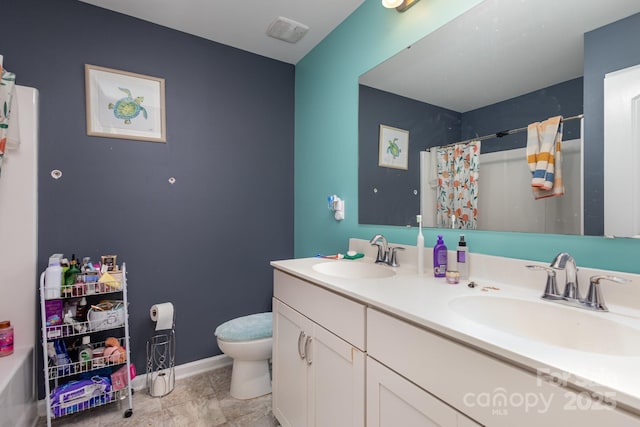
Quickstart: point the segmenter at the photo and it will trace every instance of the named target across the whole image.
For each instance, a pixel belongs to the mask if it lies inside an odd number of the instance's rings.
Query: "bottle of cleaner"
[[[443,240],[443,236],[438,234],[438,239],[436,244],[433,249],[433,261],[434,277],[445,277],[447,268],[447,248]]]
[[[469,268],[468,251],[467,244],[465,240],[464,235],[462,234],[459,241],[457,249],[457,269],[460,275],[460,279],[464,280],[469,278]]]
[[[422,218],[421,214],[416,216],[419,227],[419,232],[417,237],[417,241],[416,245],[417,249],[417,272],[419,275],[424,273],[424,237],[422,233]]]

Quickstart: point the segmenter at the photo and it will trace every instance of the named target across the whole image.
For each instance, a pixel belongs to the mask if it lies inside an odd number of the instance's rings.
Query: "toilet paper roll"
[[[149,391],[151,396],[156,397],[161,397],[166,395],[171,392],[174,388],[175,384],[175,375],[173,370],[167,369],[152,373],[152,383]]]
[[[156,322],[156,331],[169,329],[173,329],[174,315],[174,305],[170,302],[164,302],[166,303],[157,304],[153,305],[150,310],[150,316],[153,321]]]

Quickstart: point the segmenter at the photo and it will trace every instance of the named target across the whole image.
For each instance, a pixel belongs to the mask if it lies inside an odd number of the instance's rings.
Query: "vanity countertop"
[[[305,258],[275,261],[270,264],[275,268],[377,309],[524,368],[535,374],[539,372],[557,377],[556,383],[570,385],[578,389],[597,393],[618,406],[640,414],[640,351],[636,355],[630,350],[631,356],[580,351],[529,339],[472,321],[452,309],[450,303],[459,297],[470,296],[493,298],[507,297],[548,304],[555,303],[540,300],[541,291],[544,286],[544,276],[536,275],[536,287],[527,285],[527,274],[524,269],[525,261],[513,260],[516,265],[507,266],[501,261],[503,275],[516,279],[488,280],[486,273],[491,257],[475,255],[477,264],[472,262],[472,280],[479,284],[473,288],[467,287],[469,279],[456,285],[447,284],[444,278],[433,278],[430,269],[425,269],[425,274],[417,275],[414,265],[407,264],[393,269],[396,273],[393,277],[358,279],[348,279],[322,274],[311,268],[316,264],[328,262],[338,263],[353,262],[374,263],[370,255],[358,260],[335,260],[316,258]],[[601,316],[640,331],[640,311],[634,307],[612,304],[613,300],[607,301],[610,312],[594,312],[578,308],[566,307],[567,310],[579,310],[590,316]],[[634,294],[640,286],[640,276],[623,273],[625,277],[632,279],[631,287],[611,291],[612,298],[617,300],[625,289],[633,289]],[[479,278],[474,275],[474,269],[479,271]],[[602,288],[606,298],[608,289]],[[480,259],[486,262],[481,263],[486,267],[480,267]],[[583,281],[583,294],[587,290]],[[632,346],[640,347],[635,341]],[[564,320],[558,317],[558,324]]]

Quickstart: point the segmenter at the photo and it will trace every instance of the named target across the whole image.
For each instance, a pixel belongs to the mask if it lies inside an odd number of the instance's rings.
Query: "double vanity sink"
[[[412,373],[413,357],[419,364],[420,356],[406,356],[397,368],[390,366],[395,358],[386,347],[401,347],[405,342],[393,334],[380,338],[378,345],[373,326],[381,330],[383,323],[376,323],[379,317],[397,323],[398,330],[405,325],[412,330],[411,334],[424,332],[442,341],[439,345],[446,354],[445,343],[460,351],[470,351],[469,357],[479,357],[478,366],[495,360],[505,367],[504,376],[491,389],[491,378],[477,381],[490,392],[510,384],[506,377],[522,375],[549,382],[555,387],[560,386],[579,397],[583,394],[629,417],[620,423],[613,421],[611,425],[640,425],[640,309],[638,302],[639,275],[619,273],[631,279],[631,283],[623,285],[613,284],[602,289],[609,306],[609,312],[599,312],[554,303],[540,298],[544,287],[544,276],[527,270],[525,261],[486,256],[473,254],[471,276],[478,286],[468,287],[468,280],[455,285],[447,284],[444,279],[432,277],[428,268],[423,275],[418,275],[408,255],[398,268],[373,263],[375,258],[368,255],[360,260],[333,260],[310,258],[272,262],[275,269],[347,299],[363,304],[368,310],[365,317],[367,336],[365,353],[398,373],[401,377],[423,388],[467,416],[487,425],[503,425],[499,414],[478,412],[477,405],[465,408],[469,402],[461,400],[462,390],[439,389],[433,373],[423,374],[420,369],[429,370],[430,356],[436,357],[438,350],[429,347],[424,357],[425,366]],[[559,410],[557,420],[576,415],[586,415],[595,421],[603,413],[580,414]],[[459,372],[469,372],[469,390],[473,389],[473,383],[476,373],[467,366],[459,366]],[[603,273],[580,268],[582,286],[588,285],[588,275]],[[449,369],[446,365],[457,358],[454,352],[442,361],[441,371]],[[414,377],[426,376],[425,383],[436,389],[430,390]],[[530,392],[541,392],[540,384],[535,384]],[[365,251],[356,241],[354,249]]]
[[[447,301],[447,305],[452,315],[461,316],[472,322],[506,334],[570,350],[623,357],[640,357],[640,319],[632,316],[621,316],[614,313],[595,313],[542,301],[538,298],[511,297],[509,288],[503,287],[499,289],[490,289],[480,294],[472,291],[460,296],[454,296]],[[358,280],[383,279],[392,277],[402,270],[373,263],[370,258],[357,261],[345,260],[323,261],[312,263],[311,269],[321,274],[339,279]],[[443,280],[432,279],[437,285],[446,286]],[[457,286],[465,286],[467,282]]]

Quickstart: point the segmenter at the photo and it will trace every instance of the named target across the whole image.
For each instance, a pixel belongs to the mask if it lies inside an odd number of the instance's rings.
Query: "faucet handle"
[[[542,298],[547,299],[562,299],[562,298],[557,288],[556,271],[552,268],[543,266],[533,265],[526,265],[525,268],[532,270],[542,270],[547,272],[547,280],[544,292]]]
[[[372,246],[377,246],[378,252],[377,250],[377,255],[375,263],[386,263],[387,253],[388,249],[387,248],[387,240],[382,234],[377,234],[371,238],[369,242]]]
[[[389,247],[388,262],[386,263],[392,267],[398,267],[400,266],[398,262],[397,261],[397,250],[405,250],[405,247],[397,246],[391,246]]]
[[[555,300],[562,299],[562,297],[557,289],[556,272],[553,268],[543,266],[533,265],[526,265],[526,268],[532,270],[543,270],[547,272],[547,280],[544,292],[542,296],[543,299],[551,299]]]
[[[601,293],[599,283],[600,285],[600,280],[607,280],[612,281],[618,283],[626,283],[631,281],[629,279],[608,275],[598,275],[590,277],[590,285],[586,299],[584,300],[584,304],[598,310],[603,311],[608,311]]]

